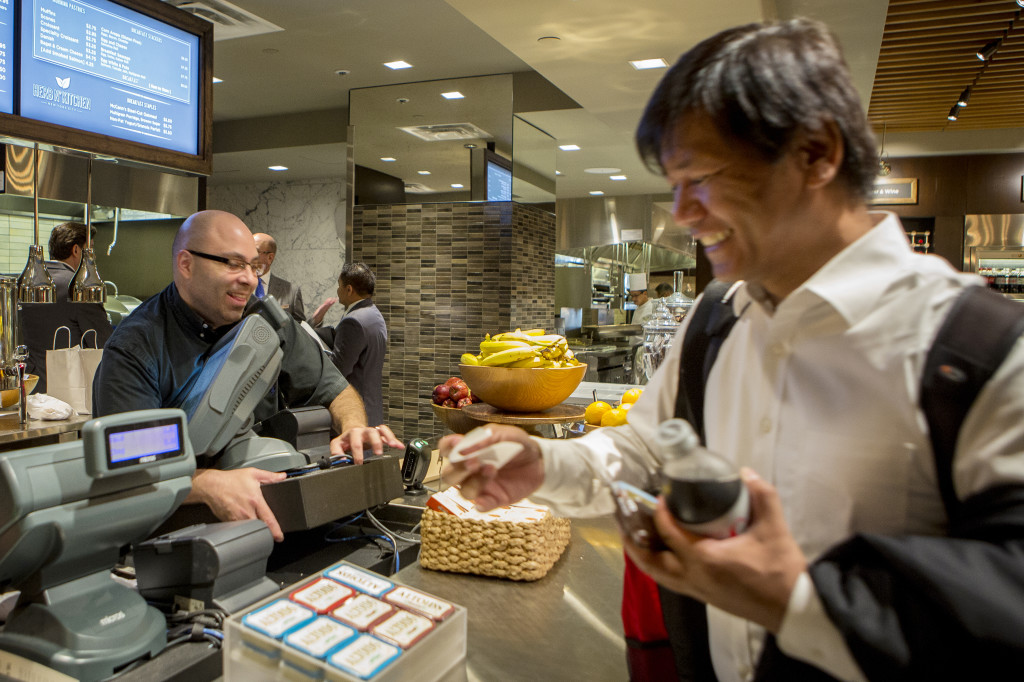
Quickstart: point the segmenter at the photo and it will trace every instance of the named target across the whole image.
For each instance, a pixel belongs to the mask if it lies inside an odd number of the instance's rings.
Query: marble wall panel
[[[238,184],[211,186],[208,207],[233,213],[241,218],[254,233],[263,232],[272,235],[279,246],[272,273],[301,287],[306,315],[310,316],[323,299],[336,296],[337,278],[345,259],[345,180],[332,178],[320,181],[272,183],[268,185]],[[327,313],[323,324],[335,325],[343,312],[336,306]]]

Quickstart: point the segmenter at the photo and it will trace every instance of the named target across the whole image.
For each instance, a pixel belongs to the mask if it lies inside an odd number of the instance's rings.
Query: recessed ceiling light
[[[667,62],[661,58],[656,58],[652,59],[634,60],[629,62],[634,69],[638,70],[642,70],[664,68],[668,66]]]
[[[464,144],[464,148],[470,149],[474,149],[477,148],[477,145],[472,143],[466,143],[468,144]]]
[[[397,158],[391,157],[380,157],[380,160],[386,162],[395,162]]]
[[[383,64],[385,66],[390,69],[395,70],[399,70],[413,67],[412,65],[402,60],[397,61],[387,62]]]
[[[464,185],[459,183],[450,184],[451,188],[457,189],[460,189],[464,187]]]
[[[560,176],[563,175],[561,171],[556,170],[555,173],[556,176]]]
[[[559,145],[559,149],[565,151],[575,151],[580,150],[580,146],[573,144],[567,144],[563,145]]]
[[[589,194],[593,196],[597,196],[604,195],[604,193],[605,192],[597,190],[599,191],[590,191]]]
[[[623,181],[627,180],[627,176],[625,175],[611,175],[610,174],[609,179],[615,181]]]
[[[441,96],[446,99],[452,100],[453,99],[461,99],[465,97],[461,92],[455,91],[441,93]]]
[[[423,175],[429,175],[432,173],[429,171],[425,170],[424,170],[417,171],[418,174]]]
[[[215,84],[223,82],[223,79],[222,79],[215,76],[212,78],[212,82]]]
[[[620,168],[610,167],[596,167],[584,169],[584,172],[590,174],[606,175],[620,172],[622,170]]]
[[[274,171],[284,171],[288,170],[288,167],[281,165],[271,165],[273,166],[268,166],[268,169]]]

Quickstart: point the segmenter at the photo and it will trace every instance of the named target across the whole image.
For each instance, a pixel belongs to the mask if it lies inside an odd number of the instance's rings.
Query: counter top
[[[565,402],[577,405],[589,405],[594,399],[594,392],[596,391],[597,399],[616,404],[627,390],[633,388],[645,388],[641,385],[582,381]]]
[[[39,439],[52,438],[52,442],[57,441],[62,434],[77,434],[83,424],[92,417],[84,415],[76,415],[68,419],[51,421],[29,419],[27,426],[23,428],[20,423],[18,409],[0,412],[0,446],[6,446],[2,449],[11,449],[11,445],[24,441],[23,447],[30,447],[34,445],[31,441]]]
[[[571,542],[546,577],[532,583],[422,569],[418,563],[404,568],[393,577],[397,580],[468,608],[468,640],[465,679],[471,682],[493,680],[628,680],[620,612],[623,568],[622,546],[614,519],[608,517],[596,519],[572,519]]]

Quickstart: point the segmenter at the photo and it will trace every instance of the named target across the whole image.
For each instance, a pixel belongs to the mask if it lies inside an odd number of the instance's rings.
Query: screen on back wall
[[[200,76],[199,37],[108,0],[22,0],[20,114],[24,117],[189,154],[199,154],[199,108]]]
[[[14,13],[9,2],[0,1],[0,113],[12,114],[14,110],[14,64],[13,55],[15,30],[14,32],[15,18]]]

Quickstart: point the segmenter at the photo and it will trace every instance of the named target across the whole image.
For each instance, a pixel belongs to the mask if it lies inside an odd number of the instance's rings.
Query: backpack
[[[951,525],[955,525],[963,518],[970,522],[978,500],[967,501],[973,508],[964,514],[965,505],[955,495],[952,477],[952,462],[961,425],[979,392],[997,369],[1024,331],[1024,306],[984,287],[972,286],[962,291],[946,316],[927,355],[921,381],[920,405],[925,414],[935,461],[939,491]],[[693,309],[684,340],[675,414],[688,419],[704,442],[703,413],[705,383],[721,346],[737,319],[732,309],[731,298],[740,285],[716,281],[706,287],[701,304]],[[706,617],[703,603],[661,589],[661,605],[670,638],[679,679],[715,680],[706,646],[693,643],[707,641]],[[768,637],[756,679],[781,679],[806,681],[832,679],[820,670],[781,655],[772,636]]]

